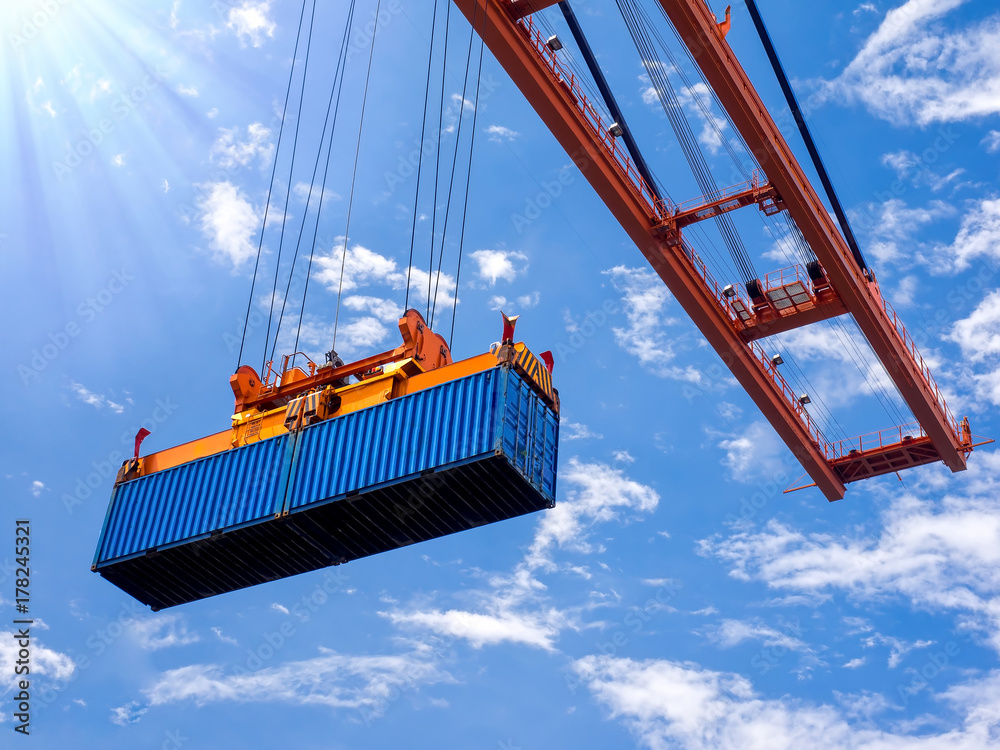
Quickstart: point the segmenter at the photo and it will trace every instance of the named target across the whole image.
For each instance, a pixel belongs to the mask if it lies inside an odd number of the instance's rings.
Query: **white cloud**
[[[879,395],[886,403],[893,402],[905,413],[905,409],[892,381],[881,362],[872,354],[869,346],[856,327],[829,323],[804,327],[776,336],[781,352],[794,356],[795,363],[803,371],[812,387],[809,394],[815,403],[810,409],[813,418],[822,421],[824,414],[818,396],[827,408],[852,404],[860,397]],[[806,382],[800,382],[803,388],[810,387]]]
[[[214,626],[211,629],[218,639],[223,642],[229,644],[234,645],[238,645],[238,641],[234,638],[224,635],[221,628],[222,627]]]
[[[581,439],[602,439],[603,435],[596,433],[591,430],[584,424],[566,421],[561,424],[560,439],[569,441]]]
[[[933,201],[925,207],[910,208],[905,202],[895,197],[882,203],[870,203],[865,206],[863,213],[852,212],[852,221],[867,232],[871,238],[865,253],[883,265],[894,264],[893,269],[898,268],[899,264],[915,257],[914,246],[918,244],[916,237],[930,225],[942,218],[953,216],[956,212],[953,207],[941,201]]]
[[[496,125],[491,125],[486,129],[486,133],[489,134],[489,140],[499,143],[506,141],[511,141],[520,136],[518,132],[504,126]]]
[[[699,82],[690,87],[682,86],[678,92],[678,100],[696,119],[702,123],[702,129],[698,136],[698,140],[712,155],[717,154],[723,145],[723,137],[728,126],[728,122],[721,114],[717,114],[713,110],[714,101],[709,87],[704,82]]]
[[[361,295],[353,295],[343,298],[343,304],[345,308],[361,312],[367,312],[372,316],[387,323],[397,324],[402,314],[401,304],[393,300]]]
[[[375,318],[368,317],[354,319],[347,323],[339,326],[337,339],[338,351],[345,352],[352,352],[370,350],[377,344],[385,340],[389,333],[389,329]]]
[[[627,478],[622,471],[600,463],[583,463],[574,457],[561,470],[560,481],[571,489],[567,490],[565,499],[542,517],[526,560],[530,567],[553,568],[552,550],[556,548],[589,554],[600,549],[589,542],[590,529],[595,525],[620,519],[624,513],[642,513],[654,511],[659,502],[660,495],[651,488]]]
[[[603,656],[588,656],[573,663],[572,669],[614,719],[620,719],[641,744],[653,750],[682,747],[688,750],[792,750],[805,747],[817,750],[969,750],[993,745],[993,727],[1000,717],[1000,672],[951,689],[939,697],[957,711],[959,718],[954,728],[934,734],[921,724],[913,727],[914,735],[848,724],[843,714],[832,706],[813,704],[797,698],[764,699],[754,692],[750,682],[738,675],[704,669],[695,664],[658,660],[637,661]],[[848,696],[843,702],[849,716],[860,710],[876,711],[885,706],[883,697],[871,694],[862,700]]]
[[[636,459],[626,450],[619,450],[612,453],[613,458],[617,463],[628,464],[634,463]]]
[[[214,107],[206,112],[206,116],[210,119],[214,119],[218,115],[219,109]]]
[[[495,295],[490,298],[489,305],[491,310],[503,311],[510,314],[518,310],[529,309],[537,306],[540,300],[540,293],[536,291],[529,294],[518,296],[516,299],[512,300],[500,295]]]
[[[248,41],[255,47],[260,47],[263,43],[265,37],[273,37],[276,26],[275,22],[269,18],[270,8],[270,0],[255,2],[251,0],[244,0],[240,6],[230,8],[226,25],[240,40],[241,46],[246,46]]]
[[[994,290],[984,298],[967,318],[957,320],[947,338],[959,344],[964,356],[973,364],[985,366],[985,368],[971,374],[977,395],[995,405],[1000,405],[1000,290]]]
[[[344,262],[343,237],[335,239],[335,246],[327,253],[319,254],[315,260],[314,278],[336,295],[340,286],[343,263],[343,292],[351,292],[367,286],[381,285],[394,290],[404,290],[407,284],[406,268],[399,268],[396,261],[358,244],[349,246]],[[455,278],[445,273],[431,275],[424,269],[410,267],[410,303],[411,307],[427,301],[429,287],[432,300],[436,294],[438,312],[455,304],[454,294],[456,289]],[[387,315],[388,303],[378,305],[377,314]]]
[[[111,160],[111,164],[119,168],[125,166],[126,162],[124,153],[120,153],[113,156]]]
[[[935,252],[936,257],[953,263],[954,270],[961,271],[969,267],[973,259],[983,257],[991,259],[1000,259],[1000,198],[987,198],[974,203],[968,212],[963,216],[959,231],[951,246],[938,246]]]
[[[246,199],[236,186],[226,181],[200,185],[203,194],[197,200],[201,231],[209,239],[209,243],[217,258],[230,262],[235,269],[256,255],[256,246],[252,241],[259,224],[259,218],[256,210]]]
[[[828,84],[826,94],[849,102],[860,101],[875,115],[896,124],[927,124],[964,120],[1000,112],[1000,25],[993,16],[958,30],[947,30],[937,21],[968,0],[909,0],[902,5],[888,12],[883,22],[837,79]]]
[[[122,706],[111,708],[111,719],[112,723],[122,726],[128,726],[137,723],[141,718],[148,711],[148,707],[141,707],[139,703],[134,700]]]
[[[929,168],[924,158],[917,154],[906,150],[884,154],[881,160],[882,164],[894,170],[899,180],[909,180],[914,186],[927,185],[932,191],[937,192],[954,183],[966,170],[960,167],[942,175]],[[935,155],[934,162],[938,157],[938,151],[932,150]]]
[[[530,614],[504,611],[493,614],[488,614],[457,610],[434,611],[392,612],[385,615],[395,624],[414,625],[428,629],[438,634],[468,640],[475,649],[487,645],[495,645],[506,642],[531,646],[550,651],[554,649],[553,641],[558,632],[562,616],[554,610],[550,611],[548,619]]]
[[[285,615],[291,614],[288,608],[280,604],[276,603],[271,603],[270,608]]]
[[[1000,152],[1000,131],[995,130],[991,130],[981,142],[980,144],[984,146],[988,153],[996,153]]]
[[[1000,290],[994,290],[984,298],[967,318],[956,321],[949,338],[961,347],[963,355],[976,364],[1000,355]]]
[[[470,255],[477,263],[480,278],[494,285],[499,278],[509,282],[513,281],[516,276],[527,269],[527,257],[520,252],[500,250],[477,250]]]
[[[763,475],[773,475],[780,470],[781,460],[784,455],[784,446],[768,422],[762,420],[751,423],[742,435],[721,440],[718,445],[726,454],[721,463],[729,469],[732,477],[738,481],[752,482]]]
[[[193,86],[187,86],[180,84],[176,88],[177,93],[182,96],[195,97],[199,96],[199,91],[197,87]]]
[[[85,403],[93,406],[98,409],[102,409],[106,407],[116,414],[123,413],[124,409],[123,405],[113,401],[101,394],[95,393],[89,390],[81,384],[75,382],[71,382],[70,389],[77,397],[77,398]]]
[[[381,715],[390,704],[391,696],[426,685],[453,681],[450,675],[441,669],[427,649],[396,655],[351,656],[320,647],[320,655],[313,658],[260,669],[251,673],[235,674],[217,664],[197,664],[167,671],[144,693],[149,707],[188,702],[200,706],[220,702],[325,706],[337,709],[353,709],[369,719]],[[136,703],[122,707],[127,715],[136,713]]]
[[[1000,513],[995,505],[997,469],[1000,461],[994,454],[982,454],[970,469],[971,496],[932,501],[909,495],[898,497],[881,513],[880,527],[869,535],[857,534],[802,533],[773,519],[760,532],[743,531],[724,538],[717,536],[700,542],[702,552],[729,563],[731,576],[744,580],[760,580],[773,589],[792,592],[817,593],[841,590],[860,600],[879,600],[892,596],[904,597],[921,610],[955,612],[962,626],[980,631],[1000,652]]]
[[[618,266],[606,272],[622,294],[629,327],[613,329],[617,343],[624,349],[638,358],[642,365],[667,365],[674,356],[665,328],[675,321],[667,317],[667,307],[671,297],[664,283],[649,270]]]
[[[780,647],[793,651],[809,651],[810,647],[797,636],[803,631],[797,622],[784,624],[785,633],[756,620],[741,620],[725,619],[720,624],[706,627],[702,631],[706,638],[723,648],[730,648],[749,640],[760,641],[765,646]]]
[[[649,269],[618,266],[604,273],[610,276],[615,286],[623,295],[622,299],[628,324],[627,328],[616,327],[612,329],[616,341],[621,348],[638,358],[640,364],[651,369],[654,374],[694,383],[700,382],[703,376],[692,366],[682,368],[670,365],[676,356],[666,329],[679,321],[667,315],[668,304],[671,298],[666,285]]]
[[[335,247],[327,254],[318,255],[314,262],[318,270],[314,272],[314,278],[335,293],[341,288],[341,277],[343,291],[348,292],[367,285],[377,283],[392,285],[400,278],[396,261],[360,245],[355,244],[347,249],[345,261],[343,246],[343,238],[337,238]]]
[[[44,483],[38,480],[33,480],[31,487],[31,493],[35,498],[40,497],[42,492],[47,488]]]
[[[274,145],[271,141],[271,130],[258,121],[247,126],[246,139],[241,140],[239,127],[218,129],[220,134],[211,147],[210,157],[224,169],[232,171],[250,165],[256,158],[262,167],[268,165],[274,151]]]
[[[562,471],[560,481],[571,486],[563,501],[541,517],[530,549],[509,575],[491,576],[489,589],[462,593],[464,600],[472,599],[478,603],[477,610],[430,608],[423,605],[407,611],[400,608],[380,614],[398,625],[429,630],[441,636],[466,639],[476,648],[503,643],[515,643],[551,651],[560,633],[568,627],[579,631],[575,612],[561,610],[551,605],[545,597],[546,586],[534,577],[534,571],[540,567],[550,570],[558,568],[552,554],[556,548],[586,554],[598,551],[588,540],[595,525],[622,519],[626,512],[651,512],[656,506],[660,497],[652,489],[630,480],[619,471],[602,464],[584,464],[574,457]],[[585,578],[590,577],[585,568],[567,565],[567,571]]]
[[[907,654],[916,649],[923,649],[933,645],[935,641],[923,640],[918,640],[914,642],[907,642],[893,636],[887,636],[876,633],[865,638],[863,644],[865,648],[871,648],[877,646],[887,646],[891,649],[887,664],[890,669],[896,668]]]
[[[862,667],[866,662],[866,657],[861,657],[852,659],[843,665],[844,668],[851,669],[856,669]]]
[[[310,196],[310,189],[312,193],[310,201],[311,206],[318,206],[320,195],[322,191],[324,205],[336,201],[340,199],[340,195],[328,188],[324,188],[318,184],[312,186],[308,183],[302,182],[297,182],[293,188],[293,193],[299,201],[305,203]]]
[[[169,183],[167,179],[163,179],[162,183],[162,186],[164,194],[168,193],[170,188]]]
[[[51,680],[64,681],[73,676],[77,666],[68,655],[43,646],[33,633],[31,648],[31,665],[32,674],[44,675]],[[15,673],[16,662],[19,657],[19,649],[15,631],[1,630],[0,635],[0,685],[12,686],[18,679]]]
[[[166,615],[157,615],[144,619],[134,621],[131,627],[131,631],[139,647],[148,651],[154,651],[175,646],[183,646],[199,641],[197,634],[189,632],[182,616],[178,614],[168,614]]]

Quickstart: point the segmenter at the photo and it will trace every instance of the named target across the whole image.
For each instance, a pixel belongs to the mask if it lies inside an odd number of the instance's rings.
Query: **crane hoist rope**
[[[450,216],[456,178],[456,170],[465,116],[466,105],[473,48],[476,36],[475,29],[470,27],[469,34],[469,41],[463,77],[463,85],[456,128],[455,141],[451,163],[449,184],[436,273],[433,301],[428,322],[433,329],[435,323],[437,304]],[[469,147],[468,168],[471,174],[472,155],[475,139],[475,130],[473,129]],[[467,209],[467,201],[463,209],[463,217]],[[478,92],[477,101],[474,106],[478,106]],[[482,42],[480,38],[480,46],[482,49]],[[477,92],[479,81],[477,77]],[[459,247],[460,255],[463,249]]]
[[[674,131],[689,166],[704,196],[718,193],[719,189],[696,137],[685,115],[678,94],[659,60],[646,21],[642,16],[634,0],[616,0],[616,4],[633,40],[656,95]],[[739,269],[750,298],[760,297],[759,276],[731,219],[727,214],[723,213],[713,217],[735,264]]]
[[[287,110],[295,71],[297,55],[306,6],[306,0],[303,0],[289,74],[279,128],[277,143],[272,168],[256,255],[253,277],[249,295],[246,314],[237,364],[237,369],[242,363],[242,356],[246,339],[255,288],[263,245],[264,232],[266,227],[274,184],[285,121],[285,114]]]
[[[372,64],[378,29],[379,11],[381,7],[381,0],[377,1],[375,15],[375,19],[372,32],[363,93],[360,118],[352,172],[351,186],[342,253],[341,264],[333,339],[333,344],[331,348],[331,356],[335,356],[339,319],[343,290],[343,285],[348,249],[349,236],[357,177],[357,171],[360,154],[368,97]],[[303,308],[305,302],[303,298]]]
[[[434,155],[434,182],[432,202],[427,287],[425,317],[430,320],[432,280],[434,268],[434,252],[437,223],[437,208],[441,161],[441,148],[444,125],[443,121],[444,117],[445,89],[450,37],[451,2],[447,2],[447,6],[443,36],[444,40],[444,50],[441,68],[440,93],[436,134],[437,145]]]
[[[269,302],[268,324],[263,345],[261,368],[268,359],[268,343],[273,320],[275,296],[281,265],[281,259],[284,243],[291,189],[291,182],[298,150],[298,145],[305,89],[308,74],[316,4],[314,0],[308,36],[305,60],[303,65],[302,82],[300,87],[295,129],[294,133],[291,158],[289,164],[288,179],[286,185],[286,193],[281,224],[277,257],[275,264],[271,298]],[[287,301],[288,291],[286,288],[282,306],[282,316],[284,311],[284,302]],[[294,257],[289,273],[289,285],[295,262]],[[262,238],[267,226],[265,222],[261,228]],[[287,110],[282,111],[282,121],[287,115]],[[275,331],[275,341],[277,341],[278,331]],[[281,316],[279,316],[278,328],[280,328]],[[274,159],[277,160],[277,152]]]

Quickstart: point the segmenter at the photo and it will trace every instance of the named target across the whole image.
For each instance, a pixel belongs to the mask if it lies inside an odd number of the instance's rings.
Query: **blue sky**
[[[153,429],[144,449],[156,450],[226,428],[233,403],[227,380],[237,359],[300,8],[283,0],[104,2],[10,0],[0,10],[0,94],[3,98],[0,240],[7,424],[0,459],[5,529],[0,561],[13,559],[15,517],[32,518],[34,747],[362,747],[927,748],[981,748],[1000,744],[1000,515],[996,458],[989,448],[976,453],[963,475],[933,466],[850,486],[845,500],[829,505],[816,490],[781,494],[802,472],[496,62],[486,54],[476,116],[460,112],[469,26],[453,12],[439,150],[448,165],[462,120],[457,172],[464,178],[471,132],[475,140],[453,349],[456,358],[482,353],[500,336],[499,309],[523,314],[517,332],[536,352],[552,348],[563,409],[557,509],[153,615],[89,570],[116,468],[140,424]],[[1000,88],[1000,17],[990,3],[949,0],[806,4],[773,0],[763,11],[881,287],[913,331],[957,415],[969,415],[975,434],[996,435],[1000,395]],[[419,142],[432,4],[383,2],[358,157],[337,348],[349,359],[396,346],[394,319],[403,305],[412,227],[416,224],[412,299],[424,306],[432,222],[441,231],[444,189],[435,210],[426,172],[414,220],[415,175],[404,164]],[[812,411],[830,438],[893,426],[901,410],[854,333],[827,324],[767,342],[791,363],[785,374],[813,396]],[[332,336],[370,36],[354,29],[301,337],[306,352],[324,352]],[[288,180],[287,142],[283,140],[244,362],[260,363],[282,218],[298,233],[347,4],[320,6],[300,135],[305,155]],[[585,0],[574,5],[654,171],[677,201],[699,193],[614,4]],[[806,159],[743,3],[735,3],[729,40],[798,155]],[[758,269],[786,266],[781,245],[749,209],[735,220]],[[449,336],[459,231],[453,222],[446,238],[437,328]],[[720,185],[734,167],[692,99],[686,107]],[[13,645],[0,639],[4,726],[12,731]],[[293,281],[278,352],[292,346],[305,271]],[[3,567],[0,609],[13,620],[14,579]],[[691,237],[707,258],[718,241],[707,228]],[[431,88],[432,127],[443,97],[438,78]],[[374,2],[358,2],[357,23],[373,19]],[[547,10],[547,20],[568,41],[560,14]],[[714,108],[722,138],[734,135]]]

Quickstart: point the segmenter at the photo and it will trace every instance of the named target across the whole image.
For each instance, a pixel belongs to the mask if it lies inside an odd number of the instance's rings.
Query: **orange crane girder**
[[[643,193],[641,179],[638,187],[623,171],[623,167],[590,122],[580,112],[580,93],[542,58],[529,28],[512,17],[517,5],[505,0],[454,0],[456,4],[515,83],[682,306],[828,499],[842,499],[846,487],[838,474],[833,470],[819,444],[823,440],[776,370],[770,369],[755,350],[743,340],[719,299],[721,294],[712,290],[683,246],[668,246],[656,233],[657,216],[651,215],[650,203]]]
[[[916,418],[926,431],[944,463],[954,472],[966,469],[966,453],[957,424],[950,415],[941,393],[899,321],[883,301],[876,282],[865,278],[826,208],[810,183],[726,40],[715,16],[703,0],[660,0],[661,4],[739,132],[785,203],[789,212],[818,258],[843,304],[853,316]]]

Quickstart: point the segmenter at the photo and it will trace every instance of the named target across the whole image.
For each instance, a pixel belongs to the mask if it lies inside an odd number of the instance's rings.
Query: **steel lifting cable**
[[[715,193],[718,188],[682,108],[678,97],[668,77],[659,67],[652,42],[643,27],[634,2],[623,5],[619,2],[619,7],[631,14],[630,30],[634,31],[635,37],[646,51],[643,59],[657,95],[674,129],[686,158],[702,191],[706,194]],[[757,275],[729,216],[722,215],[715,218],[715,222],[720,231],[734,261],[740,269],[745,284],[755,279]],[[669,101],[663,97],[669,94]]]
[[[425,312],[425,320],[429,320],[431,308],[431,290],[434,265],[434,251],[436,230],[437,208],[437,203],[441,162],[441,147],[443,131],[443,122],[449,42],[451,2],[448,2],[444,34],[444,50],[441,74],[439,113],[436,141],[434,186],[432,199],[431,218],[430,246],[428,270],[428,282]]]
[[[733,134],[737,137],[744,153],[755,170],[761,170],[760,165],[740,132],[735,126],[728,112],[722,104],[714,90],[706,81],[691,52],[670,20],[662,3],[657,2],[657,6],[666,24],[671,30],[686,55],[691,68],[698,73],[699,81],[706,88],[710,95],[711,102],[721,113]],[[734,148],[730,139],[726,137],[713,116],[711,109],[700,96],[693,94],[692,98],[700,109],[707,125],[712,128],[742,176],[745,180],[749,180],[750,176],[741,158]],[[683,68],[678,62],[645,9],[640,7],[655,37],[684,84],[692,93],[695,89]],[[804,265],[816,259],[811,249],[805,241],[793,220],[785,212],[783,216]],[[758,212],[765,226],[773,233],[778,230],[778,220],[774,217]]]
[[[750,179],[750,174],[742,160],[716,121],[711,109],[698,93],[684,69],[678,62],[671,49],[662,36],[647,11],[641,6],[637,6],[651,33],[667,56],[669,61],[685,86],[691,94],[692,99],[701,112],[706,124],[713,129],[730,157],[746,181]],[[699,81],[710,93],[711,100],[723,114],[732,131],[739,135],[726,111],[718,101],[714,91],[703,78],[687,46],[681,42],[681,46],[687,54],[688,59],[699,73]],[[746,153],[754,164],[755,168],[759,166],[744,142]],[[665,9],[658,1],[658,6],[666,19]],[[678,34],[667,18],[668,25]]]
[[[794,221],[785,211],[781,218],[788,231],[781,233],[778,229],[778,218],[760,214],[762,218],[790,265],[794,265],[782,244],[781,234],[790,239],[804,266],[817,258]],[[866,361],[844,323],[839,319],[831,322],[831,328],[859,371],[868,383],[869,378],[861,363]],[[724,145],[728,154],[745,178],[749,177],[742,162],[702,99],[695,93],[692,97],[701,110],[703,117]],[[874,386],[869,382],[872,391],[889,418],[905,421],[904,417],[899,411],[890,395],[880,382],[876,381]],[[723,115],[733,133],[738,137],[743,149],[756,169],[761,169],[756,159],[712,88],[701,77],[701,82],[706,85],[715,105]],[[693,90],[691,83],[647,14],[646,19],[677,73],[689,90]],[[700,73],[692,54],[669,19],[661,3],[656,3],[664,19],[685,52],[692,67]],[[821,398],[816,396],[818,410],[826,413],[839,429],[843,430]],[[800,373],[811,391],[815,392],[807,376],[788,354],[783,357]]]
[[[633,0],[615,0],[631,35],[665,113],[670,121],[690,167],[703,193],[712,194],[717,192],[718,188],[700,149],[669,78],[660,69],[652,42],[647,34]],[[715,221],[732,256],[743,276],[744,283],[750,286],[758,277],[730,218],[725,214],[715,217]]]
[[[274,310],[274,301],[279,273],[284,240],[290,194],[292,189],[291,182],[294,168],[300,125],[301,125],[304,94],[309,64],[316,3],[314,0],[308,37],[297,111],[291,158],[289,168],[289,174],[286,189],[286,197],[284,205],[272,293],[269,305],[268,325],[263,348],[261,370],[261,377],[267,377],[263,374],[267,358],[267,351]],[[289,285],[294,267],[294,260],[289,272]],[[273,347],[271,359],[273,362]]]
[[[346,56],[347,40],[353,21],[355,2],[352,0],[346,24],[340,53],[338,57],[338,64],[333,78],[324,122],[315,159],[305,206],[299,228],[295,249],[292,260],[276,328],[273,343],[271,344],[270,361],[274,361],[274,355],[280,335],[280,331],[290,292],[293,277],[303,237],[303,233],[311,204],[311,198],[314,188],[316,175],[318,170],[323,145],[330,122],[330,116],[339,77],[342,91],[343,72],[346,67]],[[307,290],[312,258],[311,253],[309,270],[304,283]],[[300,315],[300,321],[305,301],[305,292],[304,290]],[[289,177],[289,196],[291,192],[291,171]],[[288,201],[286,196],[285,214],[287,218]],[[296,345],[293,351],[293,355],[297,350],[298,332],[296,338]],[[340,97],[338,93],[337,97],[338,109]],[[272,307],[273,305],[274,294],[272,294]],[[336,120],[335,115],[334,128]]]
[[[333,344],[330,349],[335,351],[342,297],[344,274],[348,249],[350,223],[352,215],[353,201],[356,184],[356,177],[368,95],[373,55],[377,32],[381,0],[377,0],[376,7],[364,89],[356,149],[353,168],[351,189],[349,199],[343,251],[334,328]]]
[[[470,143],[470,155],[466,180],[465,192],[461,226],[452,319],[449,337],[449,346],[454,349],[454,335],[457,310],[459,285],[462,262],[465,231],[474,152],[474,146],[476,135],[476,125],[478,120],[482,65],[485,54],[485,38],[487,25],[489,5],[487,3],[484,7],[483,27],[479,34],[481,39],[479,59],[477,73],[477,80]],[[476,12],[474,11],[472,22],[473,28],[475,28]]]
[[[432,24],[427,66],[421,133],[420,141],[418,145],[418,162],[416,172],[416,181],[409,253],[403,311],[404,316],[409,307],[408,303],[416,233],[415,232],[417,222],[420,188],[424,150],[424,140],[426,129],[434,45],[436,36],[436,21],[438,6],[438,0],[433,0]],[[446,0],[449,4],[452,0]]]
[[[340,55],[334,77],[334,86],[338,91],[333,111],[333,116],[327,148],[327,156],[316,213],[313,233],[310,245],[310,252],[303,292],[299,318],[293,352],[297,352],[303,319],[312,266],[314,257],[319,226],[329,172],[341,96],[343,92],[343,78],[346,70],[348,30],[353,21],[356,0],[351,0],[348,19],[342,43]],[[306,204],[306,214],[310,205],[313,187],[311,183]],[[322,137],[320,143],[320,149],[317,154],[317,165],[322,151]],[[328,104],[326,118],[329,119],[330,109]],[[337,80],[339,72],[340,84],[337,89]],[[324,126],[324,134],[326,129],[326,120]],[[331,102],[333,92],[331,89]]]
[[[253,278],[247,308],[237,365],[237,371],[240,366],[247,333],[248,325],[260,260],[262,252],[263,240],[274,183],[288,104],[293,80],[298,49],[307,1],[303,0],[298,27],[284,103],[271,174],[256,257]]]
[[[446,202],[441,243],[438,259],[438,264],[435,281],[434,295],[428,324],[433,330],[436,313],[437,302],[440,285],[444,252],[456,175],[457,158],[460,146],[468,88],[472,54],[476,32],[475,28],[470,26],[470,32],[468,49],[463,80],[462,99],[456,129],[456,136],[450,173],[449,187]],[[471,163],[471,150],[470,149],[469,159]]]

